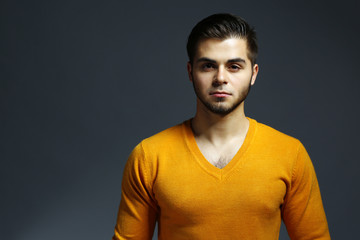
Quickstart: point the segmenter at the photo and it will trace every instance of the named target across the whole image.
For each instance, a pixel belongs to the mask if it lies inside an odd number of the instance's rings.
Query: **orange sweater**
[[[201,153],[197,145],[188,121],[168,129],[142,141],[133,151],[125,167],[122,185],[122,196],[113,240],[124,239],[151,239],[156,220],[159,226],[158,238],[167,240],[192,239],[278,239],[282,218],[292,239],[330,239],[328,228],[317,180],[312,163],[303,145],[297,140],[249,118],[250,126],[243,145],[232,160],[223,169],[219,169],[209,163]]]

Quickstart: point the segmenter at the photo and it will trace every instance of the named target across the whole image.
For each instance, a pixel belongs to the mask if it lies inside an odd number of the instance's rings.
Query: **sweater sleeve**
[[[123,175],[122,186],[122,192],[121,199],[116,226],[115,227],[115,233],[112,239],[114,240],[131,239],[152,239],[152,237],[156,221],[157,213],[157,207],[152,190],[152,182],[150,178],[144,151],[141,142],[132,152],[126,164]]]
[[[304,239],[313,240],[326,240],[330,239],[330,235],[320,193],[320,191],[315,171],[309,156],[304,147],[301,143],[299,143],[298,154],[293,167],[291,184],[288,188],[284,203],[282,209],[283,220],[286,226],[289,235],[292,240],[306,240]]]

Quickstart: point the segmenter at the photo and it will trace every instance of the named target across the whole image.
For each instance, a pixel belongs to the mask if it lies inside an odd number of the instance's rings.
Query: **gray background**
[[[186,73],[186,37],[195,23],[206,16],[218,12],[230,12],[244,17],[257,29],[260,48],[260,73],[246,103],[247,115],[301,140],[306,147],[316,168],[330,229],[333,239],[351,239],[359,233],[359,181],[356,175],[359,167],[359,73],[359,4],[354,1],[225,1],[140,1],[128,2],[111,0],[107,1],[84,0],[40,1],[0,0],[0,156],[1,160],[0,177],[0,238],[5,240],[74,239],[110,239],[113,233],[120,196],[120,187],[123,167],[130,151],[142,139],[193,116],[195,109],[195,97]],[[288,239],[283,228],[280,239]]]

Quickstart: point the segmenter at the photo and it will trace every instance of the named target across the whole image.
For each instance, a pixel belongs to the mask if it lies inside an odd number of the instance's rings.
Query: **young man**
[[[291,239],[330,239],[328,228],[316,176],[310,159],[302,144],[296,139],[286,135],[245,116],[244,111],[244,101],[251,87],[255,82],[259,68],[256,63],[257,47],[255,32],[242,18],[227,14],[215,14],[203,20],[196,25],[189,36],[187,48],[189,57],[187,69],[197,97],[197,109],[195,117],[144,140],[134,149],[130,156],[124,171],[122,186],[122,195],[117,222],[113,239],[151,239],[156,221],[159,227],[159,239],[278,239],[282,219],[285,223]]]

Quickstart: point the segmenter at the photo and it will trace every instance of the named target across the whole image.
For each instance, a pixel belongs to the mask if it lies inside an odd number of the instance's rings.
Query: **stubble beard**
[[[207,101],[202,97],[197,88],[195,85],[194,80],[195,80],[193,77],[193,86],[195,93],[197,97],[208,110],[215,114],[219,115],[224,116],[232,112],[245,100],[249,93],[251,88],[251,79],[250,79],[248,88],[244,89],[241,93],[239,97],[236,102],[235,102],[230,106],[227,107],[217,103],[224,102],[225,98],[217,98],[215,103],[212,103]],[[221,87],[219,87],[219,90],[221,90]]]

